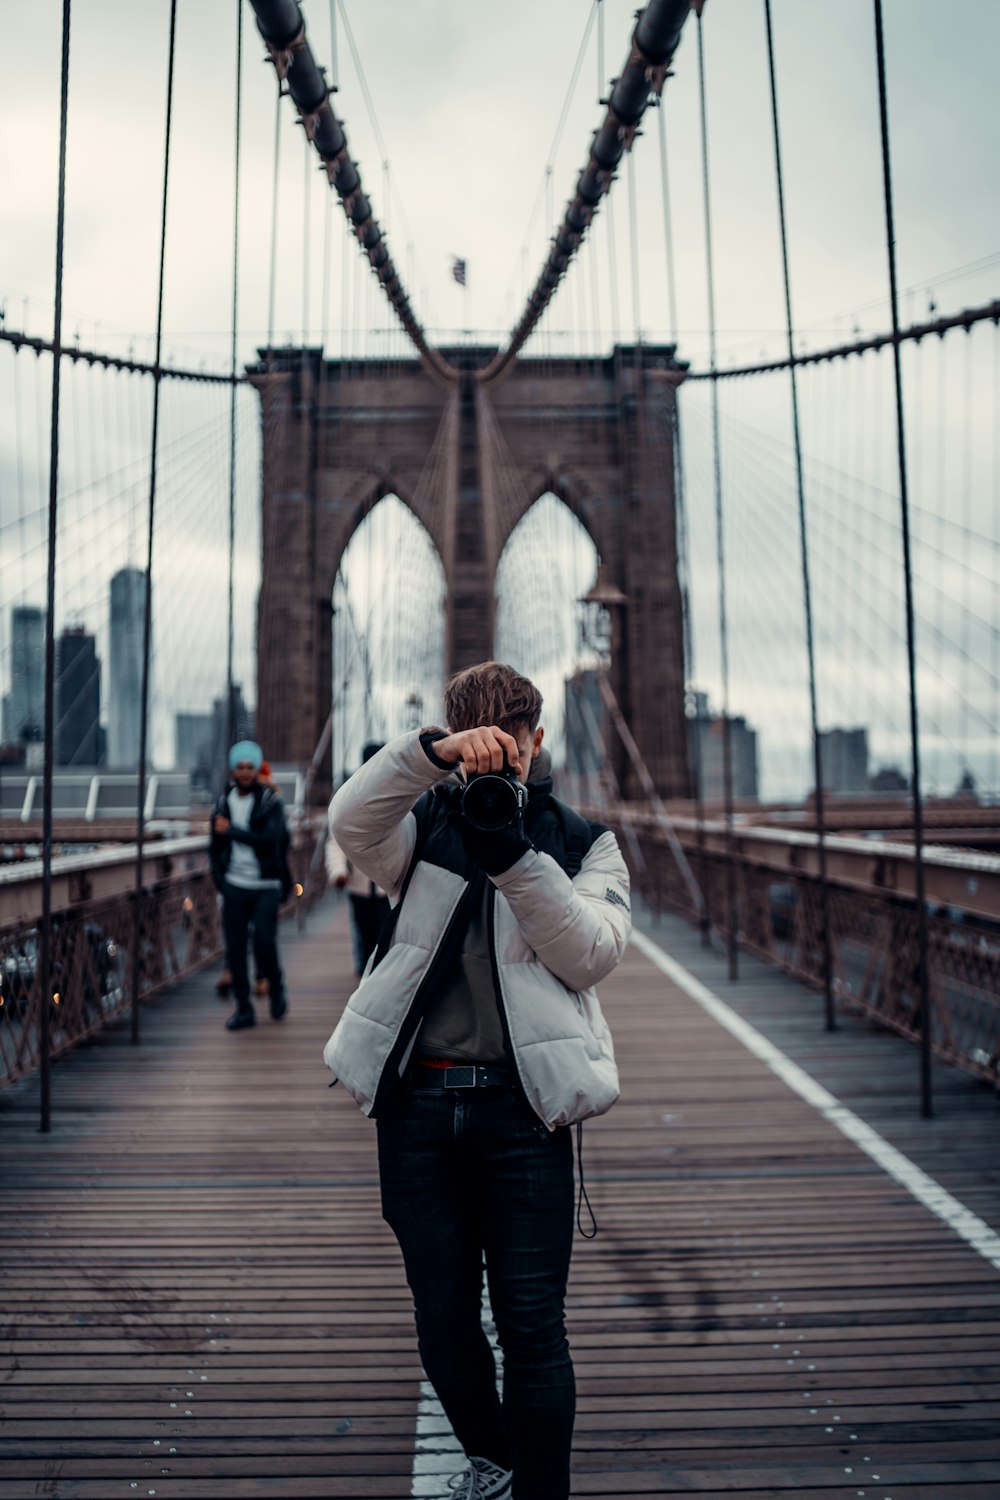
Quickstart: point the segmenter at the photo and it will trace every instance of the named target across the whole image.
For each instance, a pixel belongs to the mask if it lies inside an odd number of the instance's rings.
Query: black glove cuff
[[[448,737],[448,731],[441,729],[424,730],[420,735],[420,743],[423,750],[433,765],[439,769],[453,771],[457,768],[455,763],[445,761],[435,754],[432,746],[437,742]]]
[[[486,836],[476,852],[480,865],[488,876],[498,876],[507,872],[533,847],[523,833],[500,838]]]

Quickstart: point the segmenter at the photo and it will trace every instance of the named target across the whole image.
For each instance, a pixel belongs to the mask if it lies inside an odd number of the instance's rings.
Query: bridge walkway
[[[0,1500],[109,1500],[154,1494],[164,1500],[445,1495],[455,1460],[421,1375],[398,1251],[378,1212],[373,1129],[340,1090],[329,1090],[319,1052],[350,988],[345,910],[329,898],[303,934],[284,934],[293,1008],[286,1022],[231,1036],[207,972],[146,1007],[139,1050],[121,1027],[55,1068],[53,1134],[38,1135],[36,1086],[31,1080],[1,1095],[3,1315],[0,1321]],[[1000,1277],[984,1246],[977,1251],[748,1047],[636,946],[602,994],[616,1034],[625,1094],[610,1115],[585,1127],[585,1172],[601,1232],[576,1248],[568,1314],[580,1388],[573,1494],[610,1500],[633,1495],[818,1500],[995,1500],[1000,1491]],[[899,1097],[898,1128],[916,1141],[913,1048],[848,1027],[834,1038],[806,1040],[800,1007],[819,1003],[773,972],[751,965],[738,993],[752,1020],[827,1059],[845,1091]],[[930,1152],[983,1217],[996,1215],[996,1097],[961,1079],[963,1108],[932,1123]],[[667,923],[659,933],[728,1000],[687,927]]]

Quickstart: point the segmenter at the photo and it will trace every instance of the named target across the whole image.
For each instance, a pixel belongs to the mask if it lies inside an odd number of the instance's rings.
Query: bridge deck
[[[148,1007],[139,1051],[119,1031],[55,1070],[55,1132],[37,1135],[33,1084],[0,1095],[4,1173],[0,1500],[130,1497],[356,1497],[448,1494],[435,1421],[422,1383],[398,1252],[378,1213],[372,1128],[338,1090],[328,1091],[318,1051],[345,996],[348,956],[343,912],[328,904],[306,937],[286,936],[293,1008],[287,1023],[230,1037],[206,974]],[[817,1113],[634,949],[604,994],[617,1037],[625,1094],[613,1113],[585,1129],[586,1171],[601,1233],[576,1249],[569,1315],[579,1383],[574,1492],[578,1496],[676,1495],[891,1500],[994,1500],[1000,1492],[1000,1278],[997,1271]],[[996,1187],[976,1126],[953,1167],[983,1213]],[[795,987],[757,970],[741,991],[777,1025]],[[912,1077],[913,1049],[879,1039],[886,1080],[897,1065]],[[861,1047],[840,1048],[845,1070]],[[979,1085],[986,1120],[996,1115]]]

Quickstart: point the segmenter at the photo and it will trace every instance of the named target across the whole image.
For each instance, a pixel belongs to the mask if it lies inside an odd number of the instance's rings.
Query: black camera
[[[510,768],[505,753],[502,772],[470,773],[463,792],[461,803],[461,814],[471,826],[482,832],[494,833],[515,825],[520,820],[528,801],[527,788]]]

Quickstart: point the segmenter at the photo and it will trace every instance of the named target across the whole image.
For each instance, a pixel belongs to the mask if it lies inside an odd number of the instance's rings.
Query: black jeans
[[[570,1454],[575,1408],[575,1382],[564,1326],[564,1301],[572,1246],[574,1189],[571,1130],[546,1131],[514,1087],[461,1090],[422,1087],[407,1088],[377,1123],[383,1215],[399,1241],[415,1306],[419,1347],[424,1368],[465,1452],[513,1469],[513,1500],[565,1500],[570,1490]],[[502,1406],[497,1394],[494,1358],[481,1323],[482,1271],[484,1257],[491,1305],[504,1365]]]
[[[388,897],[381,895],[368,896],[350,893],[353,927],[352,932],[356,973],[360,976],[377,944],[381,928],[390,910]]]
[[[278,912],[281,902],[281,892],[277,889],[254,891],[235,886],[226,881],[223,890],[223,926],[227,965],[232,977],[232,986],[238,1009],[245,1011],[250,1009],[247,951],[249,928],[253,926],[253,947],[257,973],[268,981],[270,998],[272,1006],[284,996],[284,981],[278,954],[276,933]]]

